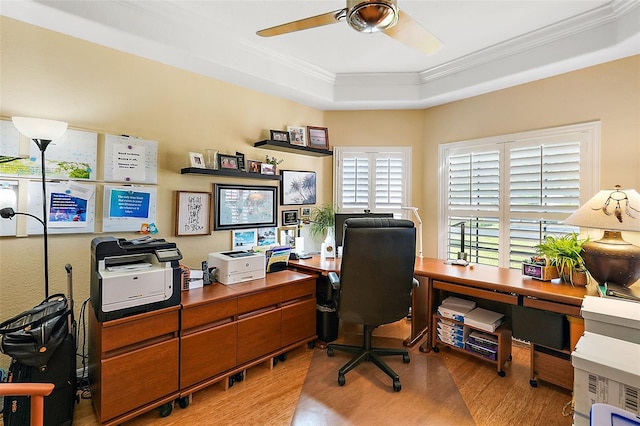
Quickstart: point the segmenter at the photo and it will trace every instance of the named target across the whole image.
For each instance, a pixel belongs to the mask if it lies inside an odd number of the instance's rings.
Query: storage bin
[[[560,350],[568,347],[569,325],[566,315],[527,307],[517,306],[511,306],[511,316],[513,337],[541,345]]]
[[[583,301],[582,305],[581,314],[584,319],[585,331],[596,333],[640,344],[640,306],[637,302],[605,297],[586,296]]]

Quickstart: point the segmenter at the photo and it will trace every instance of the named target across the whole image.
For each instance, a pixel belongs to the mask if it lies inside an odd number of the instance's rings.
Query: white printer
[[[209,253],[208,258],[208,266],[217,268],[217,280],[224,284],[234,284],[257,279],[265,277],[265,256],[263,252],[235,251],[229,252],[219,252]]]

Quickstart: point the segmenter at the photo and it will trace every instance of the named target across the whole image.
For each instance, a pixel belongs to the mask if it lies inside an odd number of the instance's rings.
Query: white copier
[[[229,252],[219,252],[209,253],[208,258],[208,264],[210,268],[215,266],[217,279],[220,283],[227,284],[234,284],[266,277],[265,276],[265,254],[262,252],[238,251],[233,251]]]

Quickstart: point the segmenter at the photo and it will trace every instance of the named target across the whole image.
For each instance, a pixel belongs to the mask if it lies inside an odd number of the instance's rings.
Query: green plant
[[[280,164],[285,160],[282,159],[278,160],[275,156],[271,157],[268,156],[270,155],[266,155],[265,162],[274,166],[274,167]]]
[[[314,237],[319,235],[323,235],[329,227],[333,227],[335,224],[335,210],[333,204],[325,204],[321,206],[314,208],[311,214],[311,221],[310,234]]]
[[[577,233],[572,233],[563,235],[558,237],[550,235],[545,236],[543,242],[535,247],[539,255],[549,259],[551,265],[556,266],[559,273],[565,281],[569,281],[573,286],[573,278],[574,272],[586,272],[582,255],[583,245],[590,239],[579,239]]]

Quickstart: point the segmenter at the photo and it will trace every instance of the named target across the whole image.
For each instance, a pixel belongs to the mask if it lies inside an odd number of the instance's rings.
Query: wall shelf
[[[193,167],[181,168],[181,174],[193,174],[215,176],[220,176],[237,178],[254,179],[274,180],[281,181],[282,179],[281,175],[273,175],[254,173],[249,173],[240,171],[228,170],[218,170],[201,168]]]
[[[293,145],[287,142],[278,141],[270,140],[262,140],[254,144],[254,147],[258,148],[267,149],[298,154],[304,155],[315,156],[331,156],[333,152],[329,150],[317,149]]]

